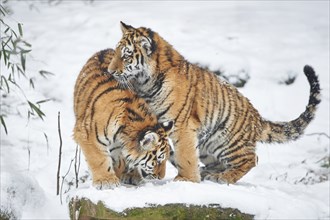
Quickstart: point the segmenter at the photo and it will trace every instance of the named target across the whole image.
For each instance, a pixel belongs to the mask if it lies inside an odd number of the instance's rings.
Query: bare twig
[[[70,171],[72,164],[74,160],[75,159],[71,159],[71,160],[68,170],[64,176],[62,176],[62,180],[60,192],[60,201],[62,205],[62,193],[64,181],[66,177]]]
[[[330,139],[330,136],[324,132],[316,132],[318,133],[314,133],[304,134],[307,136],[315,136],[313,135],[323,136],[328,137],[326,138]]]
[[[79,168],[77,162],[80,166],[80,161],[78,162],[78,145],[76,145],[75,157],[74,159],[75,163],[74,161],[75,178],[76,188],[78,188],[78,184],[79,180],[78,177]]]
[[[81,161],[81,148],[79,148],[79,152],[78,165],[78,173],[79,173]]]
[[[30,165],[31,153],[29,146],[27,149],[28,153],[28,171],[30,169]]]
[[[59,152],[58,166],[57,173],[57,189],[56,193],[58,193],[55,195],[59,195],[60,173],[61,162],[62,146],[61,128],[60,127],[60,112],[58,112],[58,132],[60,141]]]

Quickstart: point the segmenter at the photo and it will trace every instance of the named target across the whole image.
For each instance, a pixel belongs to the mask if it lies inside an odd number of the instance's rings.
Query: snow
[[[329,168],[322,167],[325,157],[329,155],[329,102],[329,1],[232,1],[178,1],[143,1],[114,1],[110,2],[62,1],[59,5],[38,1],[8,1],[14,12],[10,22],[18,21],[23,23],[25,39],[32,44],[33,51],[27,61],[28,72],[33,73],[42,69],[56,74],[46,79],[36,78],[36,90],[25,88],[27,95],[36,101],[48,98],[53,100],[41,105],[47,117],[43,121],[33,120],[28,121],[20,116],[21,111],[19,105],[22,100],[9,99],[10,105],[17,106],[12,114],[7,118],[8,136],[1,130],[1,210],[11,212],[20,219],[68,219],[67,203],[73,196],[85,196],[96,202],[101,199],[108,207],[118,211],[131,207],[142,207],[153,204],[181,203],[202,205],[216,203],[224,207],[232,207],[253,215],[258,219],[319,219],[330,218]],[[280,145],[258,144],[257,152],[260,163],[235,185],[222,185],[206,181],[199,184],[186,182],[173,182],[176,171],[168,162],[167,173],[164,180],[153,182],[137,187],[121,186],[113,190],[99,191],[92,187],[90,177],[86,177],[87,167],[82,155],[79,177],[87,181],[80,183],[78,190],[67,183],[74,180],[74,170],[72,165],[63,187],[63,205],[56,193],[56,178],[59,142],[57,123],[58,112],[61,112],[61,130],[63,141],[61,176],[65,175],[75,154],[76,145],[72,139],[72,131],[74,123],[73,106],[73,88],[77,75],[84,64],[92,54],[104,48],[115,47],[121,36],[119,20],[137,27],[142,26],[149,27],[160,34],[191,62],[207,66],[213,70],[221,70],[229,74],[234,74],[244,71],[250,75],[250,80],[240,91],[247,97],[265,118],[278,121],[290,120],[298,116],[305,108],[308,98],[308,82],[302,72],[304,64],[312,65],[320,78],[322,93],[322,100],[315,119],[306,130],[306,134],[319,133],[323,132],[327,135],[306,135],[297,141]],[[297,75],[297,80],[289,86],[278,83],[290,74]],[[47,134],[48,142],[43,134]]]

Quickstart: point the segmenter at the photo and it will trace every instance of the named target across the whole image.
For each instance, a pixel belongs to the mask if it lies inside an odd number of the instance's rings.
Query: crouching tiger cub
[[[145,99],[156,114],[159,121],[174,120],[174,131],[170,134],[175,150],[174,159],[178,170],[178,174],[175,179],[198,182],[202,179],[223,183],[235,183],[252,168],[257,165],[257,157],[255,153],[256,142],[280,143],[297,139],[315,116],[316,107],[320,102],[320,88],[317,76],[311,67],[305,66],[304,71],[310,85],[309,101],[305,111],[297,118],[288,122],[273,122],[263,119],[247,98],[242,95],[235,87],[219,79],[215,74],[196,65],[190,63],[157,33],[147,28],[137,28],[121,23],[123,35],[116,49],[114,57],[108,68],[108,72],[114,74],[115,78],[123,84],[129,84],[138,96]],[[206,166],[199,170],[199,161]]]
[[[111,188],[119,185],[120,181],[129,184],[138,184],[144,179],[160,179],[165,176],[166,162],[169,156],[170,147],[167,138],[167,132],[172,128],[172,122],[168,123],[158,124],[156,116],[152,114],[144,100],[137,97],[128,90],[119,84],[111,75],[107,74],[107,67],[113,58],[114,52],[111,48],[97,53],[90,58],[81,71],[77,79],[74,92],[74,109],[76,120],[74,131],[74,139],[80,145],[82,149],[92,174],[93,184],[96,188],[101,189]]]

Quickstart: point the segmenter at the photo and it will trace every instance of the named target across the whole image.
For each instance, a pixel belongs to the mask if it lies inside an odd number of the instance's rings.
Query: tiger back
[[[107,49],[94,54],[86,63],[80,73],[76,81],[74,92],[74,109],[76,120],[74,131],[74,139],[81,147],[91,172],[94,186],[99,189],[111,188],[119,185],[120,181],[124,183],[133,184],[138,184],[145,179],[160,179],[164,177],[170,148],[167,138],[167,131],[171,129],[171,123],[163,124],[158,124],[156,116],[152,114],[144,100],[139,98],[127,89],[119,84],[106,70],[113,57],[114,53],[113,49]]]

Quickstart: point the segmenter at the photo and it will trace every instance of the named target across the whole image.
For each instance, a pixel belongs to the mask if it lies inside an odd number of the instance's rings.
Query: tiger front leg
[[[115,172],[112,159],[109,154],[108,150],[103,146],[93,144],[85,143],[79,143],[82,149],[89,167],[92,174],[93,184],[94,187],[100,190],[108,189],[112,189],[120,185],[120,181]]]
[[[199,161],[197,145],[197,140],[196,133],[191,130],[187,128],[186,129],[182,129],[178,136],[174,139],[175,150],[174,155],[175,163],[178,170],[178,174],[174,180],[177,181],[183,181],[200,182],[201,180],[199,169]]]

